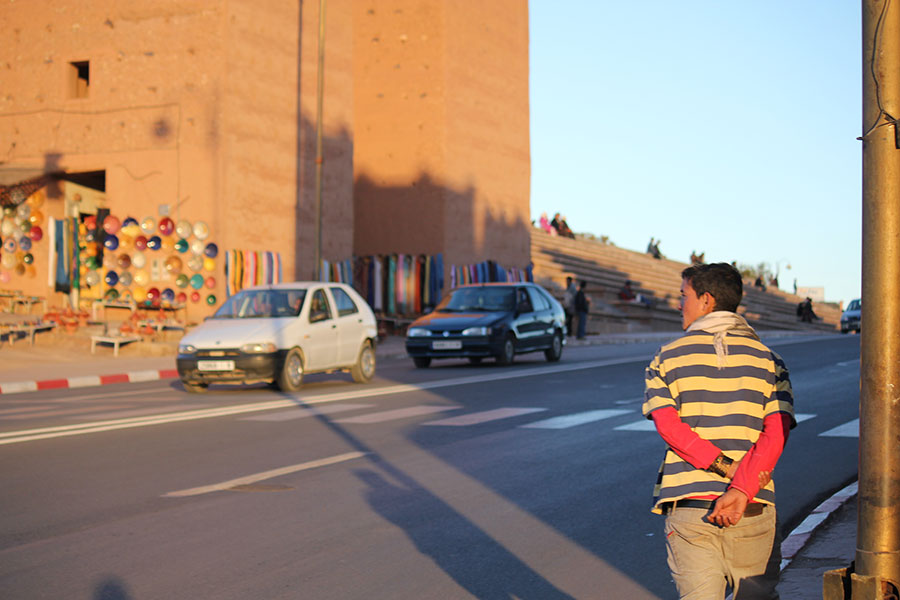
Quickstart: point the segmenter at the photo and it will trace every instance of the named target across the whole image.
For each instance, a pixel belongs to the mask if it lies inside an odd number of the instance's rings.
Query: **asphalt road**
[[[219,390],[203,395],[186,394],[175,381],[16,395],[0,399],[0,599],[288,598],[331,599],[511,599],[674,598],[665,563],[661,518],[648,513],[651,493],[664,446],[640,414],[644,369],[656,345],[633,345],[569,348],[560,363],[546,363],[540,354],[519,357],[510,369],[452,361],[418,371],[406,360],[382,360],[375,382],[358,386],[342,375],[313,377],[296,397],[262,388]],[[775,473],[780,519],[787,532],[820,501],[856,477],[858,441],[851,422],[858,417],[859,337],[833,337],[772,342],[791,370],[800,422]]]

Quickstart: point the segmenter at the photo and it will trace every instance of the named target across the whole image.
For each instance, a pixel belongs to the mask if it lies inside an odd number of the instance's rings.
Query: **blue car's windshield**
[[[276,290],[264,289],[262,290],[244,290],[230,297],[216,312],[212,318],[217,319],[237,319],[260,318],[291,317],[299,315],[307,291],[302,289],[291,290],[281,289]]]
[[[439,312],[486,312],[511,311],[515,309],[515,287],[471,287],[469,288],[462,288],[452,291],[450,295],[444,298],[435,310]]]

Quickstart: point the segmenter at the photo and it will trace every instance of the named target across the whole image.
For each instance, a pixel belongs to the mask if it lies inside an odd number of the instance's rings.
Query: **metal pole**
[[[852,581],[853,598],[888,598],[900,582],[900,154],[897,119],[900,115],[900,3],[896,0],[862,0],[863,40],[863,134],[862,138],[863,196],[862,215],[863,235],[862,286],[863,310],[861,352],[859,494],[856,576]]]
[[[322,198],[323,176],[323,112],[324,78],[325,38],[325,16],[326,0],[320,0],[319,13],[318,54],[317,89],[316,140],[315,200],[315,245],[313,275],[313,280],[319,280],[322,249]]]

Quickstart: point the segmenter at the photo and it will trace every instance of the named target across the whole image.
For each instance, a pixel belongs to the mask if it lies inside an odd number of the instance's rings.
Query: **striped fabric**
[[[755,339],[733,334],[727,335],[728,351],[724,368],[719,370],[712,334],[702,331],[689,333],[660,349],[646,370],[643,415],[649,419],[652,412],[666,406],[674,407],[682,418],[697,434],[713,443],[727,456],[737,461],[741,459],[760,436],[766,416],[781,412],[793,416],[793,397],[788,372],[780,356]],[[659,503],[688,497],[717,496],[725,492],[729,481],[717,475],[694,467],[682,459],[671,449],[667,449],[654,492],[653,512],[660,513]],[[771,504],[776,500],[772,481],[756,495],[756,501]]]
[[[226,295],[230,296],[244,288],[259,285],[280,283],[282,279],[282,264],[279,252],[259,251],[250,251],[232,250],[225,254]]]

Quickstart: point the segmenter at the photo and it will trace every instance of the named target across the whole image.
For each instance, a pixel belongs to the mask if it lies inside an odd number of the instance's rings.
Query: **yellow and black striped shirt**
[[[643,413],[648,419],[653,411],[670,405],[676,409],[682,421],[686,423],[701,437],[710,441],[731,459],[740,460],[761,435],[765,417],[782,411],[794,419],[792,393],[788,370],[780,356],[752,337],[730,334],[726,337],[728,350],[724,366],[720,369],[713,343],[713,334],[702,331],[691,332],[661,348],[646,370]],[[668,447],[654,491],[653,512],[660,513],[659,503],[690,497],[719,495],[725,492],[730,481],[715,474],[693,467]],[[754,497],[757,502],[775,504],[774,485],[772,481]]]

